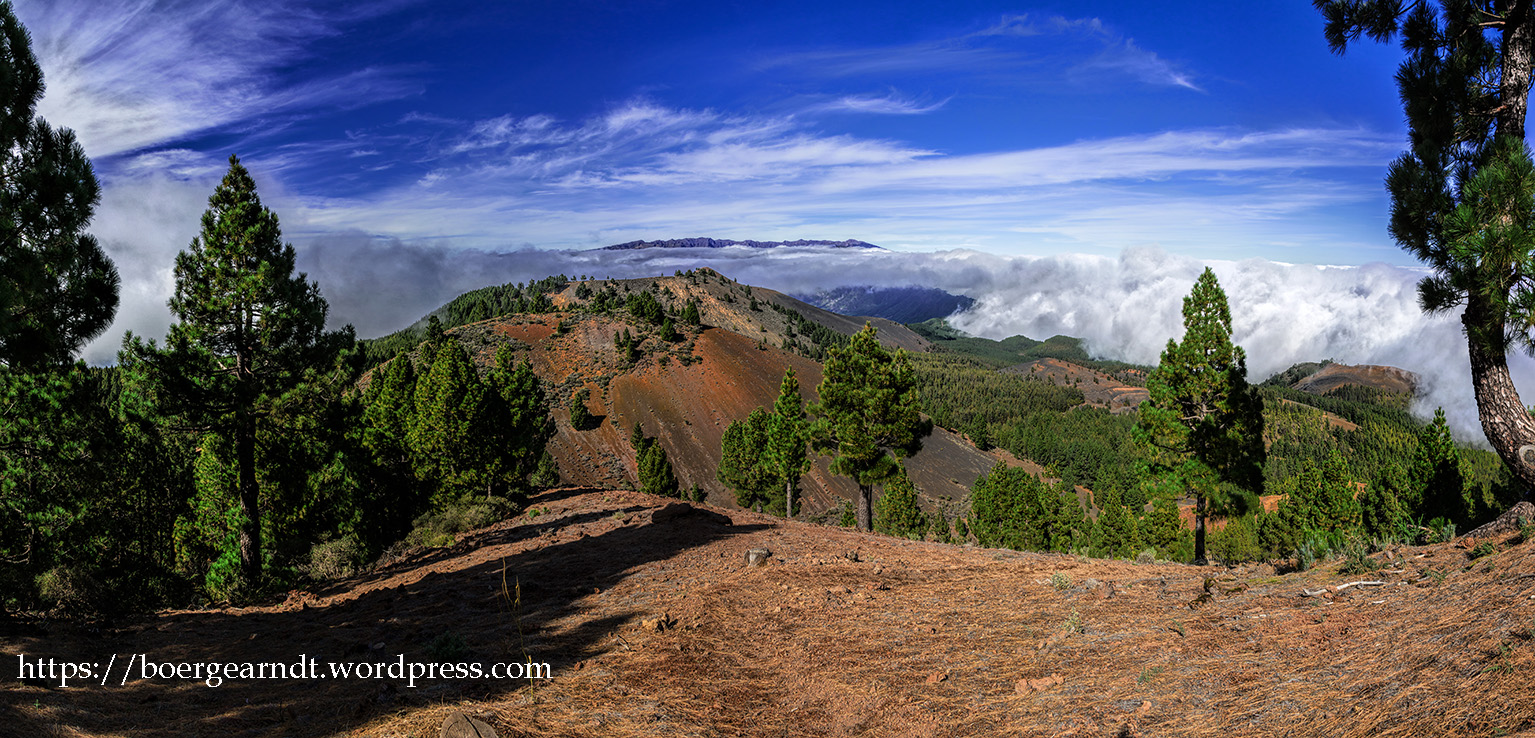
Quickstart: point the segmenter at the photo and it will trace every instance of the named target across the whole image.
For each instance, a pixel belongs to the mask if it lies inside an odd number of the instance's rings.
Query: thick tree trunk
[[[262,539],[259,508],[259,489],[256,481],[254,423],[250,418],[242,418],[237,421],[234,438],[238,472],[238,493],[243,519],[239,535],[240,561],[242,576],[247,586],[255,586],[260,580],[262,568]]]
[[[1532,10],[1532,0],[1503,0],[1500,9],[1505,20],[1500,49],[1502,62],[1499,96],[1500,107],[1496,115],[1497,134],[1523,139],[1532,65],[1535,61],[1535,14]]]
[[[1489,340],[1490,345],[1478,340],[1471,328],[1478,323],[1486,325],[1481,300],[1473,296],[1469,300],[1463,320],[1467,326],[1472,379],[1482,429],[1488,440],[1513,473],[1524,484],[1526,497],[1535,486],[1535,421],[1520,399],[1509,372],[1505,350],[1501,348],[1503,333],[1501,323]]]
[[[1196,494],[1196,506],[1194,536],[1195,537],[1194,562],[1197,566],[1207,564],[1206,551],[1206,512],[1207,502],[1205,494]]]
[[[856,511],[856,517],[857,529],[864,532],[872,532],[872,487],[867,485],[859,485],[859,494]]]
[[[1509,373],[1506,356],[1507,346],[1504,317],[1473,292],[1468,297],[1462,319],[1467,331],[1473,386],[1482,428],[1487,439],[1524,487],[1526,496],[1535,485],[1535,424],[1519,396]],[[1524,139],[1531,68],[1535,61],[1535,14],[1532,10],[1532,0],[1504,0],[1498,5],[1505,24],[1502,29],[1499,107],[1495,115],[1496,135]]]
[[[791,480],[785,482],[786,509],[786,519],[792,519],[794,516],[794,482]]]

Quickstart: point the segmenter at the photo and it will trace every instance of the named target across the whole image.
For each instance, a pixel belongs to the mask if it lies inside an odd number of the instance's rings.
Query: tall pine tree
[[[494,490],[500,469],[496,459],[493,439],[496,429],[494,410],[497,403],[492,392],[479,377],[472,361],[456,339],[449,335],[441,343],[430,368],[416,386],[413,424],[409,433],[418,477],[434,485],[433,506],[440,506],[464,496],[477,493],[489,496]]]
[[[781,383],[780,391],[767,426],[766,446],[762,449],[766,463],[784,490],[785,517],[793,518],[795,509],[795,495],[800,479],[809,469],[810,463],[807,452],[808,426],[797,378],[793,369],[788,368]]]
[[[131,361],[141,364],[155,386],[164,412],[179,419],[181,425],[214,433],[228,442],[234,494],[240,516],[238,539],[239,578],[248,586],[259,582],[263,567],[262,512],[258,476],[267,460],[258,457],[258,434],[267,430],[275,407],[310,374],[332,367],[340,351],[354,343],[351,328],[327,333],[324,328],[328,307],[317,285],[294,273],[295,250],[282,242],[277,216],[262,205],[249,172],[231,155],[230,168],[210,198],[200,234],[176,258],[174,272],[176,287],[169,305],[178,322],[171,326],[163,348],[128,336],[125,347]]]
[[[1152,452],[1154,472],[1174,476],[1196,503],[1194,555],[1197,562],[1205,560],[1205,523],[1213,505],[1218,510],[1234,501],[1232,486],[1256,492],[1261,490],[1264,459],[1262,401],[1255,388],[1246,383],[1245,351],[1231,342],[1231,318],[1227,300],[1212,271],[1206,267],[1183,306],[1185,333],[1182,343],[1170,339],[1156,369],[1147,377],[1148,400],[1142,404],[1135,436]]]
[[[1519,396],[1508,369],[1507,354],[1515,343],[1535,352],[1535,168],[1526,141],[1526,118],[1535,54],[1535,5],[1527,0],[1415,0],[1313,0],[1326,19],[1325,36],[1337,54],[1364,35],[1381,43],[1399,35],[1407,56],[1395,76],[1409,127],[1409,148],[1391,166],[1385,181],[1392,200],[1389,230],[1397,244],[1434,269],[1419,285],[1420,306],[1429,314],[1462,308],[1461,321],[1467,336],[1473,386],[1484,435],[1527,490],[1535,487],[1535,420]]]
[[[879,344],[875,327],[868,325],[852,336],[846,347],[832,350],[825,364],[822,381],[818,387],[819,401],[811,411],[819,417],[813,428],[818,449],[832,456],[832,472],[850,477],[859,487],[855,521],[860,531],[872,530],[872,489],[896,477],[900,470],[898,458],[916,453],[921,448],[922,438],[931,431],[931,423],[922,420],[918,406],[916,376],[903,349],[892,354]]]
[[[555,428],[542,384],[527,360],[515,361],[511,345],[503,344],[497,352],[495,368],[490,376],[490,383],[500,402],[497,411],[500,415],[496,440],[508,484],[519,489],[528,487],[543,458],[546,445],[554,436]]]

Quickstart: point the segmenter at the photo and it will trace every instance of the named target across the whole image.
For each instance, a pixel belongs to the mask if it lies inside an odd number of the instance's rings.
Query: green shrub
[[[1208,551],[1210,556],[1228,564],[1254,561],[1263,558],[1263,551],[1260,547],[1256,524],[1252,516],[1242,516],[1229,519],[1224,527],[1209,534]]]
[[[1497,552],[1497,548],[1491,541],[1484,541],[1471,549],[1468,555],[1473,560],[1485,557],[1493,554]]]
[[[469,650],[465,639],[455,633],[445,631],[432,641],[425,649],[426,655],[430,661],[437,663],[451,663],[464,661],[469,654]]]
[[[414,522],[414,528],[407,537],[407,543],[413,547],[438,547],[450,545],[455,542],[458,533],[480,528],[510,517],[517,512],[516,506],[504,498],[475,496],[462,499],[443,508],[418,517]]]
[[[363,550],[354,539],[348,537],[331,541],[318,543],[311,547],[306,565],[300,567],[302,572],[312,579],[319,581],[351,576],[363,561]]]
[[[36,578],[37,593],[45,609],[59,614],[90,615],[99,613],[104,603],[102,586],[93,575],[79,568],[60,566],[48,570]]]
[[[1372,552],[1371,548],[1362,537],[1352,537],[1345,544],[1342,551],[1344,563],[1338,571],[1343,574],[1362,574],[1375,571],[1381,568],[1382,564],[1378,561],[1369,557]]]

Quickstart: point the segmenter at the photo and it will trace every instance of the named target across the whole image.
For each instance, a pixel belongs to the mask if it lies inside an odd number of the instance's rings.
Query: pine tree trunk
[[[1526,497],[1535,485],[1535,424],[1519,396],[1509,373],[1506,357],[1506,331],[1501,315],[1473,291],[1468,296],[1462,319],[1467,329],[1473,386],[1483,431],[1488,440],[1513,473],[1524,484]],[[1523,140],[1532,65],[1535,61],[1535,17],[1531,0],[1504,0],[1498,5],[1505,24],[1502,29],[1499,107],[1495,112],[1496,134]]]
[[[786,519],[792,519],[794,516],[794,482],[791,480],[785,482],[786,508]]]
[[[868,485],[859,485],[859,497],[857,503],[856,516],[857,530],[865,532],[872,532],[872,487]]]
[[[1196,494],[1196,503],[1195,526],[1194,533],[1195,539],[1194,564],[1203,565],[1207,564],[1206,551],[1206,511],[1207,503],[1205,494]]]
[[[242,576],[246,585],[253,587],[260,581],[262,565],[261,551],[262,546],[259,510],[259,490],[256,479],[255,464],[254,422],[248,417],[241,417],[237,422],[234,437],[239,483],[238,493],[243,518],[239,535],[240,561]]]
[[[1502,63],[1499,95],[1501,106],[1496,113],[1497,134],[1523,139],[1527,109],[1527,99],[1531,81],[1531,68],[1535,61],[1535,16],[1531,0],[1503,0],[1500,9],[1506,24],[1503,29],[1500,52]]]
[[[1502,326],[1498,324],[1490,347],[1472,337],[1468,342],[1473,385],[1483,432],[1490,443],[1525,488],[1526,497],[1535,487],[1535,423],[1519,396],[1510,375],[1505,351],[1499,348],[1503,334]],[[1480,316],[1484,311],[1481,300],[1474,295],[1469,298],[1463,320],[1468,327],[1484,320]]]

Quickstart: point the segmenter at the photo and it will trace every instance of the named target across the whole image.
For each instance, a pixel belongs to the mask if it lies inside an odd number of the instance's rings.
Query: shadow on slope
[[[602,605],[602,593],[648,563],[668,560],[687,549],[761,529],[755,525],[733,526],[727,516],[699,508],[669,520],[650,522],[651,511],[668,501],[635,493],[613,493],[628,504],[618,510],[516,518],[468,536],[450,549],[431,551],[374,573],[307,592],[292,592],[281,605],[208,611],[163,613],[129,629],[97,633],[78,626],[60,625],[48,633],[0,640],[7,677],[18,672],[18,657],[97,664],[95,678],[59,686],[57,680],[32,680],[0,693],[0,735],[105,734],[140,736],[273,736],[330,734],[353,729],[375,718],[407,708],[467,699],[506,699],[526,686],[526,680],[418,679],[413,689],[397,678],[332,679],[327,661],[380,664],[441,662],[482,664],[548,662],[558,672],[605,650],[614,631],[645,612],[632,605],[590,618]],[[301,658],[318,660],[318,679],[229,679],[215,689],[196,677],[195,667],[186,667],[188,678],[141,680],[144,658],[155,664],[293,663]],[[545,509],[558,505],[569,494],[556,491],[533,501]],[[115,655],[115,664],[102,685],[101,671]],[[131,675],[122,683],[129,659]]]

